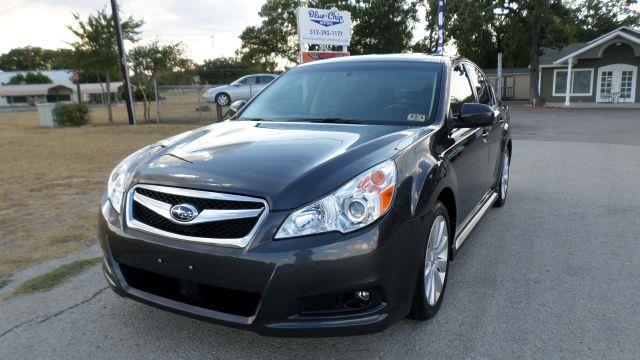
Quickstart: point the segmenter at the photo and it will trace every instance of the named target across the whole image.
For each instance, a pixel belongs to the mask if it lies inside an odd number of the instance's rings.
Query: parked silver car
[[[208,102],[217,103],[222,106],[229,106],[233,101],[242,100],[249,100],[278,76],[275,74],[264,73],[262,74],[254,74],[245,76],[231,83],[232,84],[215,87],[208,90],[203,94],[203,99]]]

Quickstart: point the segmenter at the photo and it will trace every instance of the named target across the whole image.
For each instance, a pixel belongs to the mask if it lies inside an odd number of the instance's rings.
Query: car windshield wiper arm
[[[241,121],[245,120],[252,121],[269,121],[263,118],[255,117],[241,117],[234,120]]]
[[[337,118],[305,118],[300,120],[305,121],[317,123],[336,123],[355,124],[361,124],[362,122],[363,121],[349,119]]]

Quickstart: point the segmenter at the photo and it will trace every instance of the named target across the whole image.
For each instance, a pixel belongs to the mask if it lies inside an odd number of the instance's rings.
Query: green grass
[[[43,292],[48,291],[72,277],[82,272],[89,267],[101,262],[100,256],[95,258],[79,260],[66,264],[60,266],[47,273],[41,275],[27,280],[21,284],[12,292],[12,296],[16,296],[38,292]]]

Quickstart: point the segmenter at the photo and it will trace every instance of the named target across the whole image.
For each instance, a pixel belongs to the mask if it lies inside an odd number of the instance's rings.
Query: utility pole
[[[502,59],[503,55],[500,51],[498,54],[497,63],[497,81],[496,79],[497,96],[499,101],[502,101],[503,84],[502,75]]]
[[[79,105],[82,101],[81,90],[79,73],[76,69],[76,71],[74,71],[72,75],[72,79],[76,84],[77,90],[76,88],[77,94],[77,100]]]
[[[112,16],[114,25],[119,56],[119,62],[121,75],[124,81],[124,92],[129,122],[130,125],[135,125],[136,123],[135,111],[131,89],[126,55],[122,35],[122,31],[119,17],[118,6],[115,0],[111,0]]]

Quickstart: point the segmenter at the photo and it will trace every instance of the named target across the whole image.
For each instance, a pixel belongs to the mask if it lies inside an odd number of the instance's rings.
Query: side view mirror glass
[[[239,100],[232,103],[229,108],[229,112],[233,115],[237,113],[246,103],[246,101],[244,100]]]
[[[476,103],[466,103],[462,105],[460,115],[452,120],[452,124],[454,128],[473,128],[489,126],[493,124],[495,117],[494,111],[489,105]]]

